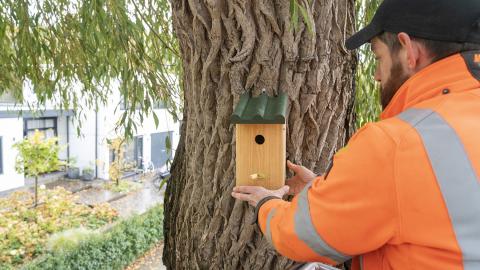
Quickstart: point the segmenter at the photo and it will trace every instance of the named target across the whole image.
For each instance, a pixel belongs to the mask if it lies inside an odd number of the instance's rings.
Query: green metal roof
[[[288,102],[288,96],[283,92],[277,96],[272,97],[264,93],[256,97],[252,97],[250,93],[246,93],[242,95],[231,117],[231,123],[236,124],[285,124],[287,106]]]

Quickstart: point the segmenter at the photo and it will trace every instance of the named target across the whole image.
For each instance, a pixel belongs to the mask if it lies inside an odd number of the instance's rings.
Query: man
[[[374,79],[381,83],[381,101],[384,108],[380,122],[366,125],[353,136],[345,149],[335,155],[332,168],[327,175],[317,177],[308,169],[288,162],[287,166],[297,174],[286,182],[289,186],[273,191],[257,187],[236,187],[231,196],[256,206],[259,227],[279,253],[296,261],[319,261],[334,265],[353,258],[353,269],[480,269],[480,0],[384,0],[370,24],[346,41],[347,48],[354,49],[369,41],[378,62]],[[297,195],[290,203],[280,198],[289,191]]]

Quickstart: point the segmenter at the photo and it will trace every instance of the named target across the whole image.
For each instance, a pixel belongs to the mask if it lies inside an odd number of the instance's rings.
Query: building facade
[[[80,169],[90,168],[94,170],[95,177],[101,179],[109,179],[109,166],[114,158],[113,151],[109,149],[108,140],[119,136],[115,126],[124,110],[124,106],[120,104],[120,94],[113,95],[107,105],[99,108],[98,111],[92,110],[85,111],[80,125],[74,117],[75,112],[71,110],[56,110],[55,106],[47,104],[34,112],[29,111],[28,107],[16,105],[14,98],[5,94],[0,97],[0,191],[14,189],[25,185],[25,177],[15,171],[15,160],[18,152],[13,148],[14,144],[37,130],[43,131],[46,137],[57,136],[58,142],[63,148],[59,155],[59,159],[74,161],[74,166]],[[160,121],[157,127],[152,116],[144,118],[143,124],[139,125],[132,140],[130,140],[124,145],[125,159],[131,166],[132,174],[146,167],[160,171],[167,171],[167,161],[173,158],[179,135],[179,123],[174,120],[164,107],[159,103],[154,110]],[[166,140],[171,142],[171,150],[167,148]]]

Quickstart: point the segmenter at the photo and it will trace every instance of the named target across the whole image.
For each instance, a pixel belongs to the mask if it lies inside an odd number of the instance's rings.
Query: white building
[[[107,106],[99,108],[98,112],[92,110],[85,112],[86,120],[82,120],[81,135],[77,135],[77,123],[73,119],[74,112],[70,110],[66,111],[55,110],[53,106],[47,105],[41,108],[39,112],[33,113],[26,108],[14,104],[14,99],[6,94],[0,97],[0,191],[16,188],[25,185],[25,177],[15,171],[15,161],[17,154],[16,150],[11,146],[36,130],[44,131],[47,137],[58,136],[59,144],[65,146],[59,157],[63,160],[76,160],[76,166],[81,170],[88,167],[93,168],[96,178],[108,179],[109,166],[113,158],[113,152],[108,148],[107,139],[112,139],[118,136],[115,132],[115,125],[123,111],[120,107],[116,110],[120,96],[117,90],[117,96],[111,97],[111,101]],[[126,145],[125,159],[136,164],[139,169],[146,164],[153,164],[155,169],[161,171],[166,170],[166,161],[173,158],[174,152],[167,151],[165,142],[168,135],[174,150],[179,138],[179,122],[175,123],[165,108],[158,104],[155,111],[159,119],[159,126],[156,127],[152,116],[147,117],[137,130],[132,141]]]

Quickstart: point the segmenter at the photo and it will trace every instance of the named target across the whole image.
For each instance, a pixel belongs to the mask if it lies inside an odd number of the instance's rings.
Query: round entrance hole
[[[265,140],[264,136],[262,135],[257,135],[255,138],[255,142],[260,145],[264,144]]]

